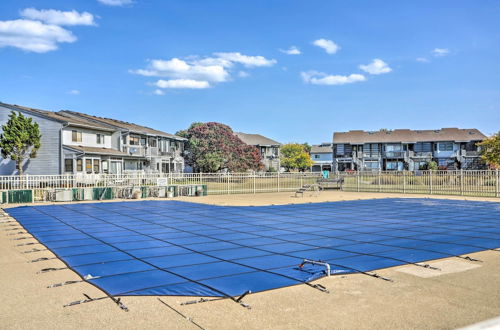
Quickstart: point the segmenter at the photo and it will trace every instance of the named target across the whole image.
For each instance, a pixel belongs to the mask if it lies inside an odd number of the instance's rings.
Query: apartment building
[[[312,172],[328,171],[332,171],[333,155],[332,150],[333,152],[333,147],[332,143],[323,143],[319,145],[312,145],[310,153],[311,159],[314,163],[311,168]]]
[[[443,128],[434,130],[415,130],[403,129],[372,131],[352,130],[348,132],[334,132],[333,137],[333,171],[364,170],[414,170],[425,169],[429,161],[435,161],[440,169],[480,169],[485,167],[480,160],[479,150],[477,143],[483,140],[487,137],[476,129]]]
[[[234,133],[246,144],[254,146],[258,148],[261,154],[263,164],[266,170],[272,170],[279,171],[281,167],[280,158],[280,150],[281,144],[276,141],[258,134],[250,134],[239,132]]]
[[[24,165],[24,173],[29,174],[65,174],[84,173],[88,174],[105,173],[121,173],[125,171],[162,172],[181,172],[184,168],[184,161],[182,157],[184,138],[143,126],[107,118],[102,118],[70,111],[61,111],[55,112],[2,103],[0,103],[0,126],[6,122],[11,111],[21,112],[25,116],[30,117],[39,124],[42,137],[41,146],[36,157],[27,161]],[[17,174],[14,162],[9,159],[0,159],[0,175],[12,175]]]

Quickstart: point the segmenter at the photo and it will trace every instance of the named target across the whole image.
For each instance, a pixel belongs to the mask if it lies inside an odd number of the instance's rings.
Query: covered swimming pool
[[[262,206],[221,206],[175,201],[147,201],[31,206],[6,209],[24,228],[85,280],[112,296],[165,295],[226,297],[238,296],[247,291],[256,292],[305,283],[326,275],[325,268],[319,265],[299,266],[305,258],[328,263],[333,274],[367,272],[383,268],[461,255],[500,247],[500,203],[456,200],[394,198],[320,203]]]

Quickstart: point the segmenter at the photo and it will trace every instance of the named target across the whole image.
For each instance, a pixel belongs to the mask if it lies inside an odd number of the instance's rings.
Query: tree
[[[41,145],[41,136],[38,123],[33,122],[32,118],[25,117],[23,114],[12,111],[6,124],[2,126],[2,134],[0,134],[0,147],[2,156],[6,159],[9,158],[16,162],[16,166],[19,175],[23,175],[23,164],[25,160],[32,158],[36,158],[36,154]]]
[[[260,153],[256,147],[247,145],[237,137],[229,126],[220,123],[212,122],[206,123],[193,123],[187,130],[183,130],[176,133],[178,135],[188,139],[186,146],[185,158],[188,165],[192,166],[195,171],[212,173],[224,170],[228,170],[232,172],[237,172],[251,170],[261,170],[263,166]]]
[[[281,166],[285,167],[288,171],[293,170],[298,170],[303,171],[309,169],[313,164],[309,154],[306,150],[306,146],[302,144],[294,143],[290,143],[282,146],[281,149]]]
[[[310,145],[306,142],[307,143],[303,143],[302,146],[303,146],[305,151],[309,154],[310,154],[311,150],[311,145]]]
[[[495,168],[500,168],[500,131],[498,133],[488,138],[477,144],[481,149],[481,157],[483,161],[487,163],[490,167]]]
[[[427,162],[426,166],[427,170],[438,170],[438,165],[435,161],[431,160],[432,161]]]

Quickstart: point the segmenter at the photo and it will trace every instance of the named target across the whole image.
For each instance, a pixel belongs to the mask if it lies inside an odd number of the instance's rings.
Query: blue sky
[[[0,101],[51,110],[68,109],[135,122],[170,132],[185,128],[193,121],[219,121],[227,124],[237,131],[262,134],[282,142],[301,142],[318,143],[331,140],[332,132],[354,129],[373,130],[384,128],[427,129],[445,127],[478,128],[488,135],[500,130],[500,1],[329,1],[259,0],[245,1],[221,0],[2,0],[0,7]]]

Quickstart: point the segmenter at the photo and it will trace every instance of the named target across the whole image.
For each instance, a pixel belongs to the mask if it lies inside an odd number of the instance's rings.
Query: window
[[[129,139],[129,144],[132,145],[139,145],[140,139],[139,137],[135,136],[130,136]]]
[[[72,131],[72,142],[82,142],[82,133],[81,131],[73,130]]]
[[[150,147],[157,147],[157,140],[155,139],[150,139],[149,144]]]
[[[96,143],[99,144],[104,144],[104,135],[102,134],[96,134]]]
[[[386,170],[396,170],[401,171],[404,169],[404,165],[403,162],[397,161],[388,161],[386,164]]]
[[[453,151],[453,142],[443,142],[438,144],[438,151]]]
[[[364,163],[365,168],[368,169],[374,170],[379,169],[379,164],[380,166],[379,162],[369,161]]]
[[[92,160],[90,159],[86,159],[85,161],[85,165],[86,173],[90,174],[91,172],[92,174]]]
[[[146,144],[146,139],[145,138],[141,138],[140,140],[140,144],[141,146],[145,146]]]
[[[380,149],[379,144],[365,144],[363,147],[364,152],[365,156],[370,157],[378,157],[380,152]]]
[[[320,155],[316,154],[314,156],[315,159],[320,159]]]
[[[397,152],[402,151],[402,145],[398,144],[387,144],[385,147],[386,152]]]
[[[419,142],[414,145],[414,151],[417,152],[432,152],[432,143],[428,142]]]
[[[65,172],[69,172],[72,173],[73,171],[73,159],[65,159]]]
[[[93,162],[93,167],[94,173],[99,173],[100,171],[100,160],[98,159],[94,159]]]
[[[339,144],[337,145],[336,154],[339,155],[344,155],[344,144]]]
[[[77,170],[78,172],[82,172],[83,170],[83,160],[81,159],[77,159],[76,164]]]
[[[455,161],[453,160],[455,159],[447,158],[439,158],[438,161],[438,166],[441,167],[449,167],[454,166]]]
[[[103,173],[107,173],[109,172],[108,165],[108,161],[102,161],[102,169]]]

